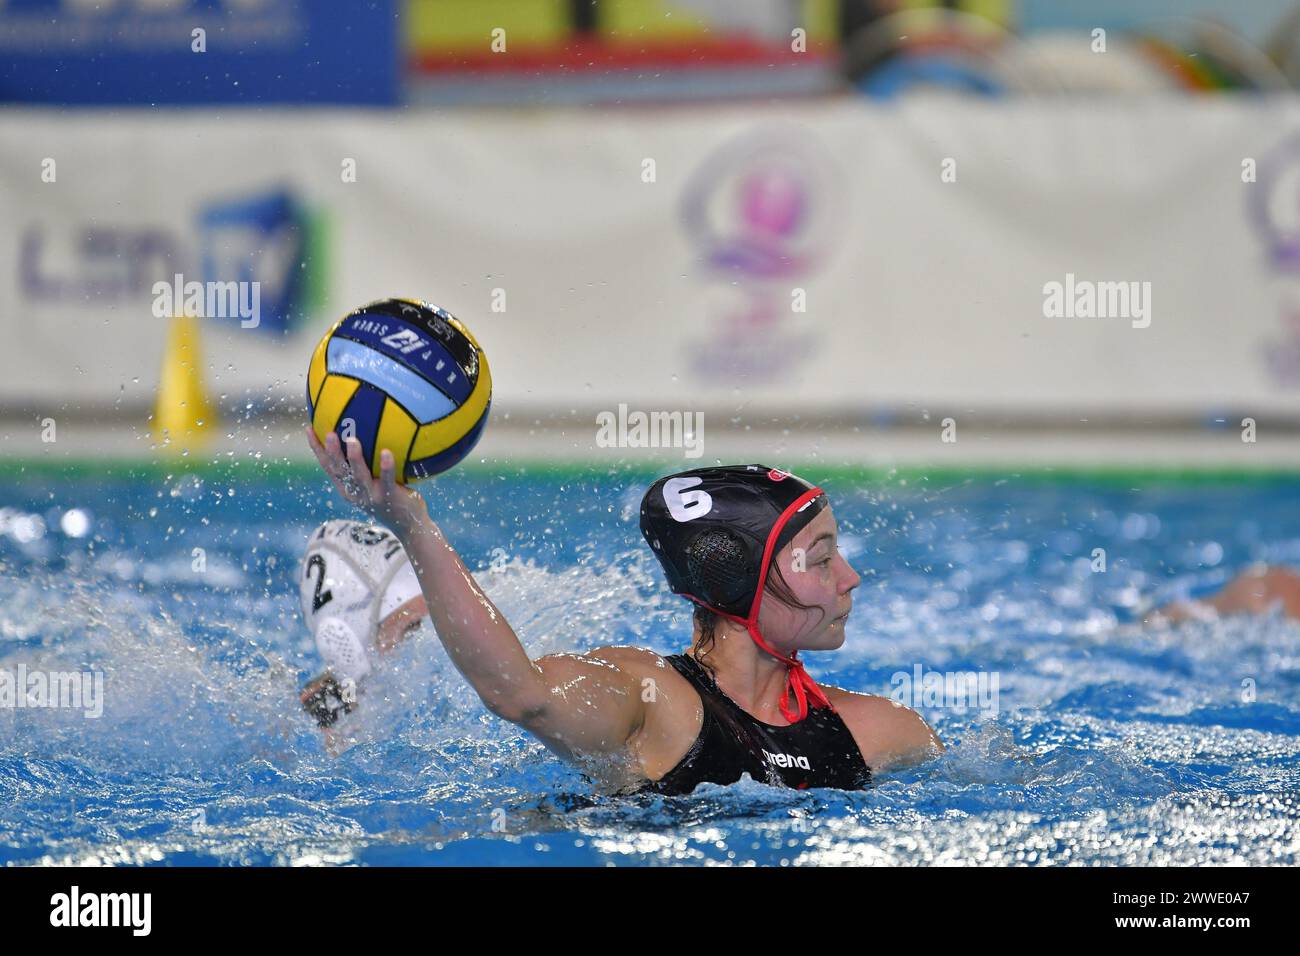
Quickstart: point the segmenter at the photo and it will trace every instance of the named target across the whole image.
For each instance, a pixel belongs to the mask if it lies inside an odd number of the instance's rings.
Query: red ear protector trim
[[[823,493],[822,489],[814,487],[802,495],[783,511],[770,531],[765,547],[760,570],[760,576],[752,605],[749,614],[750,620],[756,620],[775,545],[783,528],[794,515],[809,502]]]
[[[810,706],[834,709],[833,705],[805,670],[801,661],[797,659],[797,651],[787,658],[773,649],[762,636],[757,623],[764,589],[776,543],[784,526],[802,507],[824,492],[819,488],[812,488],[797,499],[782,512],[769,534],[765,546],[757,589],[747,617],[743,618],[719,610],[691,595],[685,595],[691,600],[724,618],[745,626],[751,637],[761,649],[786,665],[788,669],[786,686],[779,703],[783,715],[793,724],[806,718]],[[792,693],[798,706],[790,709],[789,702]]]

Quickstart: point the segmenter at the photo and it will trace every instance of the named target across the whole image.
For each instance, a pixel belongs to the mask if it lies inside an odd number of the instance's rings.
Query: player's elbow
[[[521,701],[513,698],[500,698],[488,699],[484,698],[483,702],[489,712],[506,721],[527,729],[545,718],[549,708],[545,703]]]

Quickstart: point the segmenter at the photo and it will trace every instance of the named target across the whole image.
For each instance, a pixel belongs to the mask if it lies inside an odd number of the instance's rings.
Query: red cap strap
[[[778,660],[786,664],[788,669],[786,686],[779,703],[783,715],[792,723],[797,723],[807,716],[810,698],[813,706],[834,709],[828,698],[806,671],[802,662],[797,659],[797,651],[788,658],[778,653],[768,645],[759,632],[756,621],[746,622],[751,637],[759,647]],[[789,701],[792,691],[798,707],[793,710],[789,707]]]
[[[755,620],[744,619],[713,607],[692,595],[686,594],[689,599],[723,618],[745,625],[750,636],[761,649],[786,665],[788,669],[786,685],[779,702],[782,713],[791,723],[796,723],[806,718],[810,698],[813,706],[836,710],[825,694],[805,670],[802,662],[797,659],[797,652],[788,658],[775,651],[763,638]],[[797,705],[795,709],[790,709],[789,702],[792,692]]]
[[[792,723],[800,722],[807,716],[810,699],[813,706],[834,709],[830,701],[806,671],[802,662],[797,659],[797,650],[788,658],[775,651],[762,636],[757,624],[762,597],[776,542],[783,528],[794,514],[823,492],[821,488],[812,488],[797,499],[780,515],[769,534],[765,546],[757,589],[747,617],[743,619],[712,607],[692,596],[688,595],[695,602],[734,622],[745,625],[750,636],[761,649],[787,666],[786,685],[779,702],[782,714]],[[790,708],[789,703],[792,693],[797,705],[795,709]]]
[[[694,602],[733,622],[745,625],[750,636],[761,649],[786,665],[788,670],[785,688],[779,702],[782,714],[792,723],[801,722],[807,715],[810,705],[835,710],[828,698],[806,671],[802,662],[797,659],[797,650],[788,658],[775,651],[762,636],[757,624],[762,597],[776,542],[782,530],[792,516],[802,509],[807,503],[823,493],[821,488],[812,488],[797,499],[782,512],[769,534],[765,546],[757,589],[747,617],[743,618],[720,610],[689,594],[684,595]],[[792,693],[798,706],[793,709],[788,706]]]
[[[802,662],[797,659],[797,650],[788,658],[781,655],[768,645],[759,631],[757,623],[763,594],[777,539],[787,522],[809,502],[823,493],[821,488],[814,487],[795,500],[780,516],[769,534],[765,547],[758,585],[746,624],[751,637],[759,647],[785,664],[788,668],[786,686],[779,703],[783,715],[792,723],[801,721],[807,716],[810,697],[814,706],[834,709],[829,700],[805,670]],[[788,706],[792,691],[798,707],[792,711]]]

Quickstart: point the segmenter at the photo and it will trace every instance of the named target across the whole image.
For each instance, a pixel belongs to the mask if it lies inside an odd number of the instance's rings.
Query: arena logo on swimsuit
[[[763,748],[763,754],[768,762],[778,767],[785,768],[797,767],[806,770],[812,769],[806,756],[781,753],[772,753]]]

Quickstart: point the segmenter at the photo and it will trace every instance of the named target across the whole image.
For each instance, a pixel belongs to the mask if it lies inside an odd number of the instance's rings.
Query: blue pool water
[[[319,665],[298,614],[294,575],[306,533],[325,518],[353,515],[313,472],[249,466],[218,474],[114,476],[6,470],[0,495],[0,668],[102,672],[105,707],[95,720],[74,709],[0,708],[0,863],[337,864],[1139,864],[1296,863],[1300,852],[1300,624],[1275,614],[1156,629],[1134,623],[1139,602],[1212,587],[1253,560],[1300,566],[1300,482],[994,478],[859,482],[802,469],[831,493],[847,557],[864,576],[842,650],[805,656],[816,679],[865,692],[897,693],[896,673],[977,672],[997,681],[996,699],[916,701],[950,749],[940,760],[881,779],[869,792],[782,791],[748,781],[679,798],[612,799],[479,704],[429,633],[400,649],[378,678],[387,695],[355,716],[362,743],[332,759],[295,700],[298,687]],[[423,485],[432,512],[534,656],[621,642],[676,653],[690,638],[689,605],[670,594],[637,531],[635,508],[651,472],[587,474],[462,471]],[[1106,572],[1092,570],[1096,548],[1105,549]]]

